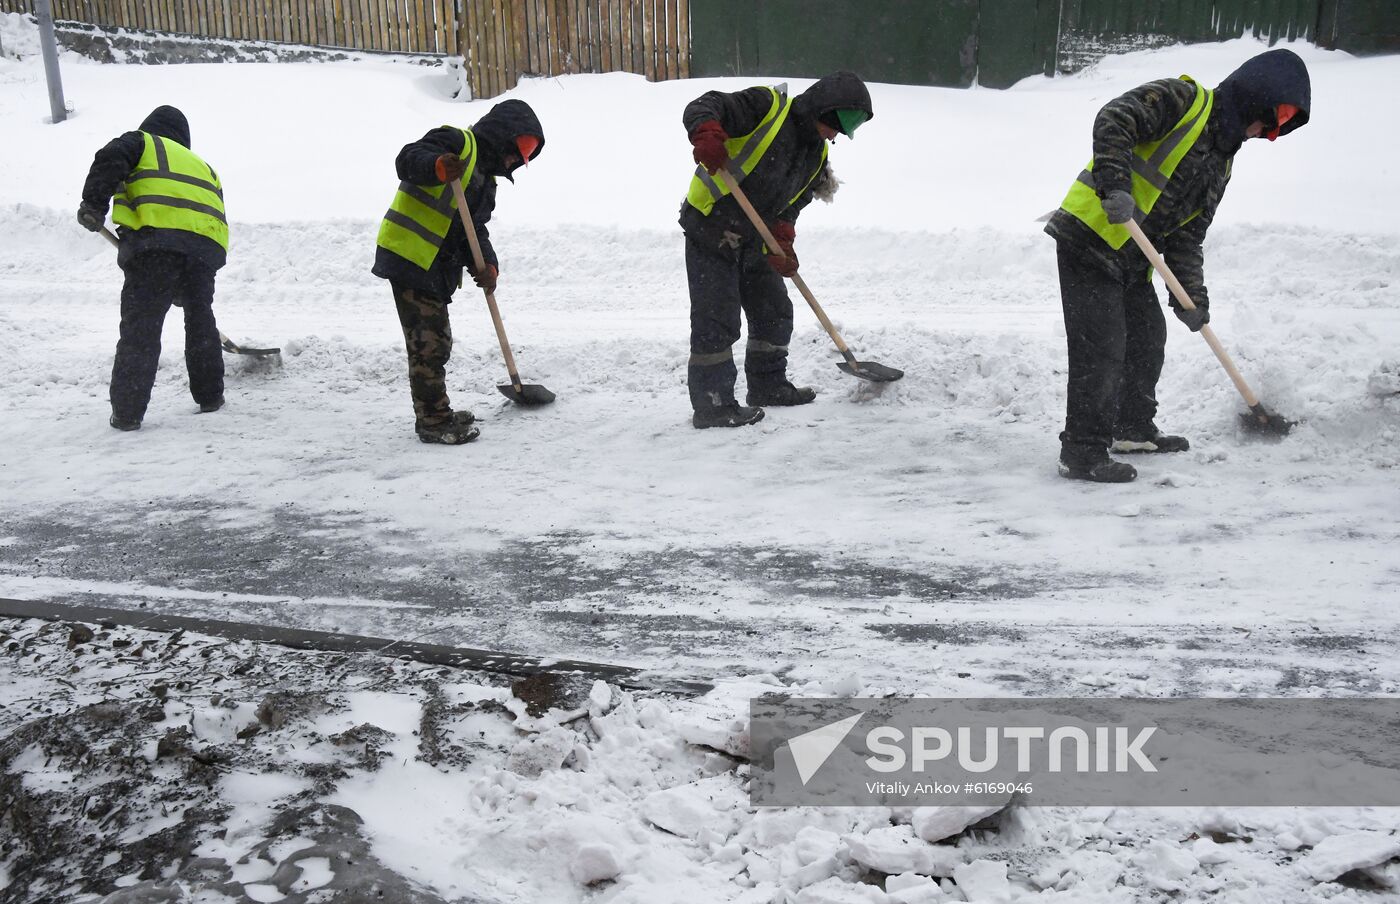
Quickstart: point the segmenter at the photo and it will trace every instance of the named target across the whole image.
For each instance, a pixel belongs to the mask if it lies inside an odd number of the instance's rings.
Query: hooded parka
[[[1242,65],[1214,90],[1207,125],[1175,168],[1148,216],[1139,223],[1196,303],[1209,300],[1203,277],[1202,243],[1230,179],[1233,158],[1244,141],[1247,128],[1256,121],[1272,124],[1276,107],[1284,103],[1296,105],[1301,111],[1279,130],[1281,135],[1294,131],[1309,120],[1310,82],[1304,62],[1291,50],[1279,49],[1258,55]],[[1198,98],[1198,85],[1181,77],[1147,83],[1109,102],[1099,111],[1093,126],[1093,172],[1096,192],[1101,199],[1116,190],[1131,191],[1135,146],[1165,139],[1184,118]],[[1044,230],[1058,241],[1070,244],[1114,275],[1148,273],[1149,265],[1135,244],[1129,243],[1116,250],[1090,227],[1063,208],[1055,212]]]
[[[504,159],[516,150],[515,138],[526,134],[540,139],[531,159],[537,158],[545,143],[542,125],[531,108],[521,100],[508,100],[497,104],[468,130],[475,139],[475,162],[464,192],[486,264],[499,266],[486,226],[494,210],[498,176],[513,181],[512,174],[524,161],[507,166]],[[449,300],[462,282],[463,269],[475,273],[470,247],[453,200],[451,222],[439,252],[426,269],[381,244],[377,248],[372,273],[397,285]],[[467,146],[467,135],[460,127],[444,126],[431,130],[417,141],[404,146],[395,160],[399,180],[412,186],[443,187],[435,172],[435,161],[443,154],[462,155]]]
[[[815,128],[819,118],[836,109],[859,109],[874,118],[869,90],[855,73],[843,71],[822,78],[792,100],[792,107],[764,154],[742,184],[745,194],[765,221],[782,220],[793,223],[819,190],[828,184],[830,171],[824,160],[825,143]],[[688,104],[681,119],[688,135],[706,121],[718,121],[729,136],[736,137],[752,133],[773,110],[774,92],[768,87],[756,87],[733,93],[710,91]],[[723,242],[726,232],[756,241],[756,234],[736,200],[727,196],[716,202],[708,215],[683,200],[679,221],[683,229],[705,247]]]
[[[154,109],[141,123],[139,130],[124,133],[111,141],[96,153],[82,192],[83,205],[105,212],[114,196],[119,194],[130,176],[136,174],[143,157],[152,147],[151,137],[157,137],[175,142],[187,151],[191,150],[190,130],[186,117],[177,107],[163,105]],[[119,224],[117,232],[121,242],[118,253],[118,263],[125,269],[139,256],[149,251],[168,251],[183,254],[215,272],[226,263],[226,246],[213,236],[215,230],[198,231],[150,226],[134,228]],[[216,205],[207,197],[203,206],[216,206],[219,216],[223,216],[221,191]],[[218,186],[218,177],[211,168],[207,168],[213,184]],[[189,156],[200,164],[209,165],[190,151]]]

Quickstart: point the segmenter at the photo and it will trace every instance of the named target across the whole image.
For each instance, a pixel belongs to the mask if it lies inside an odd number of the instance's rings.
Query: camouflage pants
[[[407,350],[409,379],[417,426],[437,426],[447,421],[452,413],[445,385],[445,366],[450,356],[452,345],[451,329],[446,300],[424,292],[391,284]]]

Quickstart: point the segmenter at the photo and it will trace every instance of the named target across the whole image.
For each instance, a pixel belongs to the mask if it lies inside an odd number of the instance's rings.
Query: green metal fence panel
[[[820,76],[839,69],[851,69],[870,81],[967,86],[974,82],[977,66],[977,21],[982,0],[766,0],[739,2],[732,0],[708,0],[691,4],[692,75]]]
[[[1271,41],[1303,39],[1356,52],[1400,51],[1400,0],[705,0],[691,4],[693,75],[819,76],[840,68],[851,68],[870,80],[913,84],[1006,87],[1031,74],[1078,71],[1108,54],[1161,47],[1184,42],[1217,41],[1251,34]]]
[[[977,80],[980,85],[996,88],[1008,87],[1028,75],[1051,72],[1053,68],[1060,0],[999,0],[992,2],[981,2],[977,39]]]
[[[1062,0],[1057,68],[1062,72],[1076,71],[1108,54],[1159,47],[1184,42],[1225,40],[1251,34],[1271,41],[1314,38],[1323,0]],[[1396,0],[1375,0],[1392,3]]]
[[[756,74],[757,69],[757,48],[759,36],[752,19],[752,12],[756,6],[749,0],[692,0],[690,7],[690,27],[692,51],[691,72],[692,77],[712,77]]]
[[[1359,54],[1368,54],[1400,51],[1400,3],[1395,0],[1323,0],[1317,40],[1320,45]]]

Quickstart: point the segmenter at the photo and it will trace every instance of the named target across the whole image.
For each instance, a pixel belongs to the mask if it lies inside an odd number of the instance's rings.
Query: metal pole
[[[63,95],[58,59],[51,0],[35,0],[35,14],[39,24],[41,49],[43,56],[53,124],[65,121],[67,113]]]

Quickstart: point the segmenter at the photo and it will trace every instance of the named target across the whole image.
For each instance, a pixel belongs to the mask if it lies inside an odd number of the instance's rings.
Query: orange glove
[[[465,172],[465,162],[455,154],[443,154],[436,158],[434,166],[435,174],[440,182],[444,184],[460,178]]]
[[[766,257],[769,264],[777,273],[786,278],[790,278],[797,273],[799,265],[793,246],[795,239],[795,228],[792,223],[779,220],[770,225],[770,230],[777,242],[782,254],[767,253]]]

